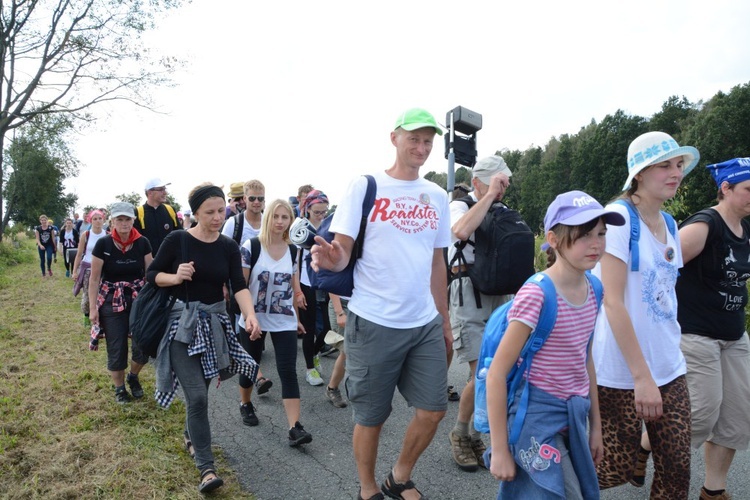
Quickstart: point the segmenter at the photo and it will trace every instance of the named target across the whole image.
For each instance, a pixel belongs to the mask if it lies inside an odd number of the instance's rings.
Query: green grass
[[[106,368],[106,347],[103,342],[99,351],[88,351],[88,333],[83,327],[79,299],[71,295],[72,280],[64,278],[63,263],[53,264],[54,278],[41,279],[33,241],[21,239],[18,246],[5,242],[0,245],[0,498],[128,498],[179,499],[202,498],[197,489],[200,475],[183,448],[184,405],[178,399],[168,411],[161,409],[149,395],[155,384],[153,369],[147,366],[140,377],[148,395],[141,400],[124,406],[114,403],[112,382]],[[221,450],[215,448],[218,469],[227,484],[212,496],[219,498],[255,498],[241,489]]]

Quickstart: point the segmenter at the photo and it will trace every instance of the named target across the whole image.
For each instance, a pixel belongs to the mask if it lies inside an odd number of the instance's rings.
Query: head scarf
[[[213,197],[218,197],[224,200],[224,192],[218,186],[212,185],[207,186],[203,186],[195,190],[194,192],[188,201],[192,212],[195,213],[206,200]]]
[[[301,208],[300,213],[306,216],[308,212],[309,207],[315,204],[323,203],[325,204],[329,204],[329,201],[326,195],[320,190],[315,189],[310,191],[305,199]]]

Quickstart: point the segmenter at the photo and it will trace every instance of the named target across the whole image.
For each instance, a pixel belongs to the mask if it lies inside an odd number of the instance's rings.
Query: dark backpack
[[[450,263],[451,267],[466,264],[463,250],[467,244],[474,246],[474,265],[469,267],[468,274],[475,289],[487,295],[497,295],[514,294],[535,271],[534,266],[535,242],[533,233],[517,211],[502,204],[495,204],[487,213],[474,233],[476,241],[468,240],[455,242],[456,253]],[[457,200],[467,204],[470,210],[477,202],[470,196]]]
[[[518,362],[513,365],[506,378],[507,396],[507,407],[509,411],[515,400],[516,392],[529,374],[534,356],[542,347],[554,328],[557,317],[557,293],[552,279],[542,272],[532,275],[527,281],[539,286],[545,294],[536,327],[530,334],[519,355]],[[474,427],[478,432],[490,433],[487,411],[486,376],[495,354],[508,326],[507,315],[513,304],[512,300],[498,307],[491,315],[486,325],[479,356],[475,381]],[[508,423],[509,444],[515,444],[519,438],[528,406],[529,389],[525,383],[515,415]],[[601,281],[591,274],[587,274],[596,298],[598,312],[603,298],[603,287]]]
[[[362,214],[359,232],[352,249],[349,262],[343,270],[336,272],[324,269],[317,272],[308,266],[308,274],[312,288],[318,289],[341,296],[350,297],[354,289],[353,274],[356,260],[362,256],[364,239],[368,216],[374,205],[377,187],[374,177],[370,175],[364,175],[367,179],[367,189],[362,204]],[[329,230],[334,214],[330,214],[322,221],[316,232],[318,236],[322,237],[329,243],[333,241],[335,234]]]
[[[173,287],[160,287],[148,282],[144,286],[133,301],[129,315],[129,324],[133,340],[139,347],[143,353],[150,357],[156,357],[160,343],[166,332],[169,316],[176,300],[171,292]],[[187,249],[187,231],[182,231],[180,236],[181,242],[182,262],[188,262]],[[189,307],[189,300],[187,296],[187,282],[185,282],[186,292],[186,307]]]

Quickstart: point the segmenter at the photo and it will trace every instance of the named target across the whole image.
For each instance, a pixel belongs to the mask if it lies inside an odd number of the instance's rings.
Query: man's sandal
[[[215,470],[209,468],[201,471],[201,482],[198,488],[200,493],[207,493],[212,491],[222,486],[224,482],[221,478],[217,476]]]
[[[645,483],[646,471],[648,459],[651,452],[650,450],[646,450],[642,447],[640,447],[637,455],[637,459],[632,477],[629,481],[633,486],[639,487],[643,487]]]
[[[184,446],[187,453],[188,453],[191,458],[195,458],[195,453],[194,448],[190,439],[187,431],[185,431],[184,434]]]
[[[405,500],[401,494],[406,490],[414,489],[419,495],[419,500],[429,500],[426,496],[422,495],[420,491],[414,485],[413,481],[409,480],[404,483],[397,483],[394,478],[392,470],[381,486],[381,489],[384,494],[390,498]]]

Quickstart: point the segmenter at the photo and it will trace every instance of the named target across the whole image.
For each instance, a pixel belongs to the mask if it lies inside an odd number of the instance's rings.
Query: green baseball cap
[[[399,116],[394,127],[394,130],[399,128],[410,131],[428,127],[434,128],[437,134],[442,136],[443,132],[432,115],[424,109],[418,108],[413,108],[406,111]]]

